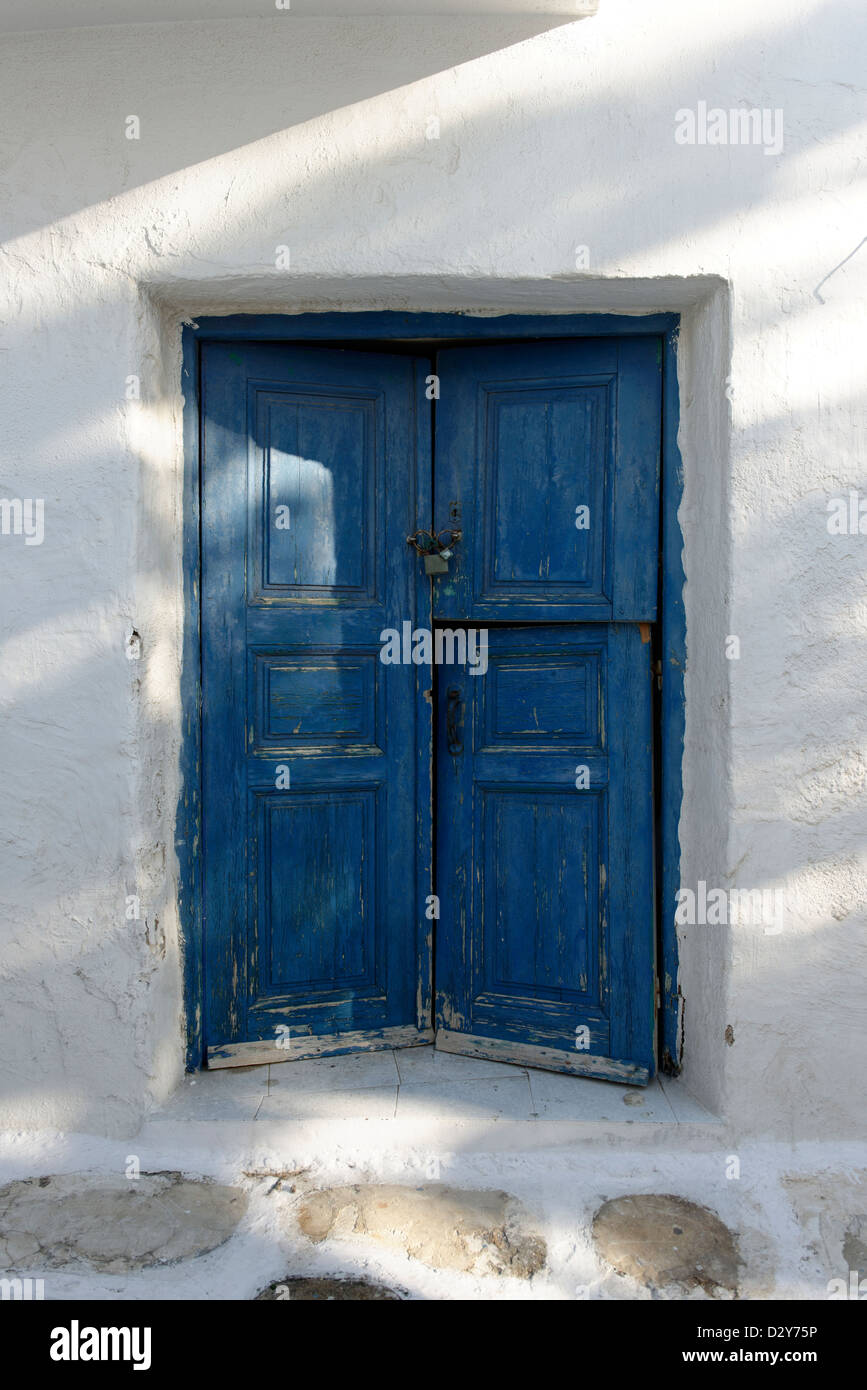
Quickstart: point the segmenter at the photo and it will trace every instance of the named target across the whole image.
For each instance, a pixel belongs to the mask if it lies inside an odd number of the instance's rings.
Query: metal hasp
[[[448,561],[453,554],[452,546],[461,538],[461,531],[446,528],[437,533],[433,530],[420,529],[407,538],[407,542],[423,557],[426,575],[439,575],[448,573]]]

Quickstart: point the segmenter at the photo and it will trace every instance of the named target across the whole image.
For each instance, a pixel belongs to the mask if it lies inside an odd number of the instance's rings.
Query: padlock
[[[424,561],[425,573],[428,575],[436,575],[448,573],[448,560],[438,553],[433,553],[424,555]]]

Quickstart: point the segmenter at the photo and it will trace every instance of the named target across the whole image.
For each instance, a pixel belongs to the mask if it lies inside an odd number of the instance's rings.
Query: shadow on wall
[[[0,97],[0,124],[10,145],[21,126],[20,111],[39,103],[48,145],[46,174],[56,173],[44,201],[33,199],[32,148],[20,146],[7,173],[15,200],[4,211],[4,235],[15,237],[226,153],[222,130],[233,130],[232,149],[252,144],[331,112],[335,95],[347,108],[531,38],[566,22],[539,15],[469,18],[457,15],[410,19],[303,19],[287,10],[282,16],[221,22],[218,45],[209,44],[203,61],[200,40],[215,33],[215,23],[135,24],[2,36],[8,68]],[[209,118],[216,107],[220,120]]]
[[[186,272],[205,298],[208,281],[228,273],[262,276],[277,266],[276,229],[288,243],[284,269],[303,271],[343,261],[359,246],[439,269],[446,246],[453,270],[461,223],[472,229],[458,265],[500,275],[518,255],[523,273],[552,252],[551,274],[573,269],[577,239],[588,245],[592,265],[620,274],[618,267],[731,225],[746,234],[740,218],[761,216],[763,202],[778,198],[778,162],[753,146],[724,150],[711,168],[706,147],[673,145],[677,102],[745,106],[762,100],[761,54],[771,53],[780,72],[804,67],[809,31],[754,11],[751,30],[734,42],[710,28],[701,54],[679,55],[676,87],[664,65],[668,53],[600,50],[588,54],[595,18],[567,25],[528,44],[527,20],[507,29],[474,21],[432,20],[422,28],[356,21],[334,27],[302,21],[290,32],[278,21],[218,25],[221,42],[200,56],[200,42],[215,26],[174,25],[169,53],[162,26],[100,29],[97,47],[87,31],[15,37],[9,46],[32,44],[4,84],[7,129],[16,130],[19,110],[38,102],[46,133],[41,167],[31,141],[14,154],[8,181],[15,206],[4,231],[7,242],[89,207],[97,215],[65,235],[88,234],[91,265],[158,286],[179,282]],[[842,72],[864,36],[860,17],[831,0],[814,0],[814,28],[831,16]],[[848,114],[834,138],[857,134],[864,117],[857,93],[840,98]],[[797,161],[810,147],[793,120],[781,159]],[[848,244],[830,251],[815,284],[854,249]],[[139,140],[124,138],[130,113],[142,123]],[[71,72],[83,103],[69,114]],[[475,60],[496,50],[497,76]],[[618,153],[617,198],[612,198],[611,151]],[[718,74],[747,74],[736,93]],[[552,246],[550,235],[568,218],[568,237]],[[552,79],[543,68],[548,58],[560,60]],[[37,209],[31,191],[42,184],[45,196]],[[364,181],[361,206],[350,180]],[[114,199],[108,221],[98,207]],[[231,145],[216,132],[232,128]],[[449,196],[432,192],[440,179]],[[564,171],[563,148],[574,155]],[[661,153],[648,160],[648,142]]]

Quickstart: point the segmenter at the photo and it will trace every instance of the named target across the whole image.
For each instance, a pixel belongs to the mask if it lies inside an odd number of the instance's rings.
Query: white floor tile
[[[530,1119],[532,1114],[531,1097],[526,1077],[509,1075],[503,1077],[440,1081],[418,1084],[400,1085],[397,1113],[398,1121],[435,1119],[448,1123],[493,1121],[505,1117],[511,1119]]]
[[[646,1087],[633,1087],[585,1078],[541,1071],[533,1069],[528,1073],[536,1114],[547,1120],[626,1122],[652,1122],[675,1124],[675,1117],[657,1080]]]
[[[233,1120],[253,1117],[268,1088],[268,1066],[238,1069],[232,1068],[203,1071],[185,1077],[181,1085],[168,1103],[153,1113],[153,1119],[171,1119],[181,1115],[192,1120]]]
[[[327,1057],[270,1064],[270,1093],[289,1091],[298,1092],[303,1090],[320,1092],[341,1091],[383,1087],[397,1084],[400,1078],[392,1050],[384,1050],[334,1057]]]
[[[402,1084],[412,1085],[484,1078],[501,1079],[526,1075],[524,1069],[500,1062],[437,1051],[433,1046],[397,1050],[394,1055]]]
[[[660,1085],[679,1123],[702,1123],[719,1124],[720,1120],[704,1107],[684,1086],[677,1078],[660,1078]]]
[[[396,1113],[397,1084],[383,1087],[365,1087],[354,1090],[330,1090],[316,1091],[304,1088],[293,1090],[287,1087],[271,1091],[257,1112],[256,1125],[282,1120],[305,1121],[323,1120],[336,1121],[356,1121],[360,1120],[391,1121]]]

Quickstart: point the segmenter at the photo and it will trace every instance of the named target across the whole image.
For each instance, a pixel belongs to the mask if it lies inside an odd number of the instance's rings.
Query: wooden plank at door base
[[[282,1063],[326,1056],[336,1056],[361,1051],[373,1051],[426,1045],[434,1041],[433,1029],[420,1030],[413,1026],[401,1026],[382,1030],[375,1034],[356,1032],[316,1036],[291,1033],[285,1041],[289,1045],[277,1045],[285,1039],[256,1040],[207,1048],[207,1069]]]
[[[438,1050],[523,1066],[637,1085],[646,1085],[651,1077],[648,1068],[586,1053],[573,1055],[563,1050],[518,1043],[512,1040],[494,1039],[440,1029],[436,1033],[435,1045]]]

